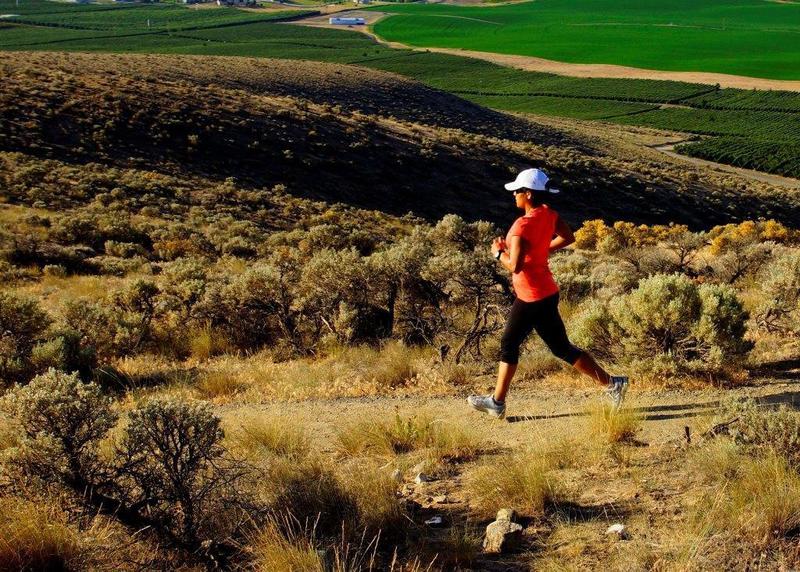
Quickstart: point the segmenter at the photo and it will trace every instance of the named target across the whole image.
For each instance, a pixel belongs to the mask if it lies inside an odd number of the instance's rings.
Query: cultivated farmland
[[[703,157],[789,176],[800,176],[795,161],[774,161],[776,140],[782,145],[781,156],[800,145],[797,126],[800,116],[800,93],[723,89],[716,86],[672,81],[569,77],[515,69],[480,60],[455,55],[389,48],[355,32],[301,26],[275,25],[274,20],[303,15],[299,11],[254,13],[235,10],[193,10],[178,6],[67,6],[39,0],[32,0],[17,8],[11,0],[0,1],[0,12],[21,14],[0,25],[0,49],[136,52],[268,57],[354,64],[397,73],[494,109],[541,115],[602,120],[685,132],[691,135],[726,136],[724,142],[682,147],[684,152],[693,154],[704,148]],[[680,105],[680,109],[661,107],[665,105]],[[401,6],[399,10],[426,8]],[[451,10],[443,5],[434,9]]]
[[[433,5],[410,4],[374,8],[394,15],[377,23],[374,29],[382,38],[415,46],[460,48],[480,51],[533,56],[567,62],[616,64],[648,69],[680,71],[705,71],[777,79],[800,79],[800,6],[792,2],[767,2],[760,0],[688,0],[619,2],[615,0],[547,0],[492,7],[468,7],[439,4]]]

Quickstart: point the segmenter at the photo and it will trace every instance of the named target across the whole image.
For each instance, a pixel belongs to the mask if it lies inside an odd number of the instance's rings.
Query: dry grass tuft
[[[196,389],[201,396],[208,399],[212,399],[228,397],[232,396],[244,390],[244,386],[240,380],[223,372],[209,371],[202,374],[197,382]]]
[[[386,455],[390,456],[404,454],[424,449],[429,459],[436,462],[461,462],[474,459],[483,448],[482,440],[476,433],[465,426],[441,420],[434,420],[425,415],[404,417],[397,412],[392,420],[374,419],[359,422],[341,429],[337,435],[339,453],[345,456],[355,456],[363,454]]]
[[[338,469],[338,475],[342,487],[355,506],[357,516],[355,525],[357,530],[366,531],[368,535],[380,533],[382,538],[399,536],[406,522],[405,513],[398,497],[398,484],[387,471],[374,464],[359,460],[355,462],[346,463]]]
[[[553,467],[545,456],[533,454],[523,454],[492,459],[491,463],[479,465],[465,476],[465,488],[471,505],[482,517],[493,516],[499,508],[510,506],[522,512],[532,515],[541,515],[548,505],[556,503],[564,497],[564,492],[553,477],[549,473]]]
[[[232,351],[232,346],[224,333],[208,325],[194,329],[188,332],[186,342],[189,355],[196,360],[201,361],[206,361],[212,357]]]
[[[0,570],[64,570],[81,569],[83,558],[81,541],[77,531],[68,525],[67,515],[55,504],[36,503],[16,498],[0,498]]]
[[[310,450],[309,439],[302,430],[298,428],[295,422],[288,418],[255,413],[238,414],[236,418],[225,424],[226,440],[232,450],[243,453],[247,457],[261,458],[270,455],[277,455],[297,459],[304,458]]]
[[[313,540],[313,534],[307,534],[299,524],[288,518],[283,518],[280,522],[273,520],[265,526],[250,540],[249,545],[252,551],[254,568],[262,571],[279,570],[302,572],[322,572],[324,563],[320,558]]]
[[[692,465],[698,469],[701,475],[708,483],[719,483],[722,478],[727,481],[736,478],[742,465],[743,453],[740,447],[730,439],[722,438],[717,438],[700,448],[693,451],[691,458]]]
[[[622,408],[616,411],[608,404],[603,403],[592,406],[589,410],[589,430],[592,435],[609,444],[633,442],[641,426],[641,418],[630,409]]]
[[[777,454],[770,453],[760,458],[740,458],[740,464],[733,479],[724,482],[716,488],[715,492],[707,497],[699,510],[700,529],[707,534],[730,533],[741,539],[760,547],[766,546],[775,539],[788,536],[800,530],[800,476],[790,468],[786,460]]]

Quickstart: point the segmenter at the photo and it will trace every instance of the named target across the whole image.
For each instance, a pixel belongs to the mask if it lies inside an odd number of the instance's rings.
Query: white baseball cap
[[[542,171],[536,168],[532,168],[521,171],[513,182],[505,184],[505,189],[514,192],[522,188],[534,191],[547,192],[553,194],[561,192],[557,189],[548,189],[546,185],[549,179],[547,175]]]

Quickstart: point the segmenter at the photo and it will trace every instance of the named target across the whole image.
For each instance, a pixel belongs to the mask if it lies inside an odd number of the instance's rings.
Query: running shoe
[[[503,419],[505,416],[505,403],[499,403],[494,400],[493,395],[489,394],[490,395],[472,395],[467,398],[467,403],[473,408],[478,411],[487,413],[494,418]]]
[[[613,410],[619,409],[623,402],[629,385],[629,379],[625,376],[611,376],[611,379],[605,392],[612,405]]]

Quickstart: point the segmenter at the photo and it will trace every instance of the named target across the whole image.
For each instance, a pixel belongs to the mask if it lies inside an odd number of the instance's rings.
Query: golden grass
[[[230,397],[244,390],[244,385],[240,380],[223,372],[208,371],[201,374],[196,384],[195,388],[201,398],[210,399],[214,399]]]
[[[337,471],[342,488],[355,505],[357,517],[356,528],[360,531],[366,530],[368,535],[381,534],[381,538],[396,536],[408,523],[405,519],[405,513],[398,497],[398,484],[386,469],[362,460],[356,460],[339,466]]]
[[[731,440],[726,438],[717,438],[701,448],[693,450],[690,461],[707,483],[717,483],[731,480],[737,477],[742,466],[743,452],[739,446]]]
[[[290,418],[252,412],[244,414],[237,414],[236,419],[226,419],[224,424],[226,444],[231,450],[243,453],[246,457],[257,458],[272,455],[277,455],[293,458],[303,458],[308,454],[310,447],[309,440],[303,430],[297,427],[296,420]]]
[[[641,427],[641,417],[632,410],[624,407],[615,411],[609,404],[601,403],[589,407],[589,434],[608,444],[632,442]]]
[[[698,510],[699,528],[706,534],[717,534],[726,533],[758,547],[764,547],[774,540],[796,532],[800,529],[800,476],[789,467],[785,459],[772,452],[760,458],[742,457],[734,478],[723,482],[707,497]]]
[[[285,457],[273,457],[271,461],[262,465],[263,477],[258,484],[258,495],[273,514],[288,515],[307,529],[313,526],[322,536],[345,532],[349,535],[370,537],[379,534],[383,537],[395,537],[404,535],[406,520],[404,508],[398,496],[399,483],[394,480],[387,469],[369,461],[361,459],[342,462],[332,465],[318,458],[297,459]]]
[[[187,348],[190,356],[194,359],[200,361],[206,361],[212,357],[232,351],[233,348],[224,333],[208,325],[191,329],[187,334]]]
[[[250,540],[249,545],[253,555],[253,564],[255,569],[262,572],[281,571],[304,572],[323,572],[324,568],[312,538],[296,523],[290,526],[283,522],[279,523],[272,521],[266,525]]]
[[[452,392],[452,386],[468,383],[472,370],[435,363],[433,348],[409,348],[398,342],[391,342],[380,348],[365,346],[332,348],[326,355],[312,359],[307,358],[276,362],[268,350],[246,357],[223,355],[211,359],[197,366],[201,373],[222,375],[241,390],[230,396],[236,403],[262,403],[277,399],[288,400],[300,400],[314,398],[355,397],[385,395],[443,395]]]
[[[427,415],[405,416],[396,413],[392,419],[378,418],[365,420],[341,428],[337,434],[337,451],[344,456],[355,456],[367,454],[383,456],[393,456],[424,450],[426,457],[433,462],[461,462],[474,459],[485,446],[482,438],[473,430],[464,425],[450,421],[436,420]]]
[[[10,497],[0,498],[0,570],[62,570],[81,569],[83,558],[81,540],[77,530],[69,526],[67,516],[55,503],[34,503],[26,500]]]
[[[465,476],[465,489],[471,506],[481,517],[491,517],[502,507],[512,507],[524,514],[534,516],[541,515],[547,506],[564,498],[564,492],[550,472],[553,468],[548,459],[542,455],[529,453],[498,457],[476,467]]]
[[[56,315],[65,302],[81,298],[88,298],[94,300],[99,300],[104,298],[112,291],[119,289],[128,281],[134,279],[133,275],[123,278],[108,276],[87,276],[78,275],[62,277],[46,275],[38,282],[21,284],[15,290],[20,294],[37,298],[44,309]]]

